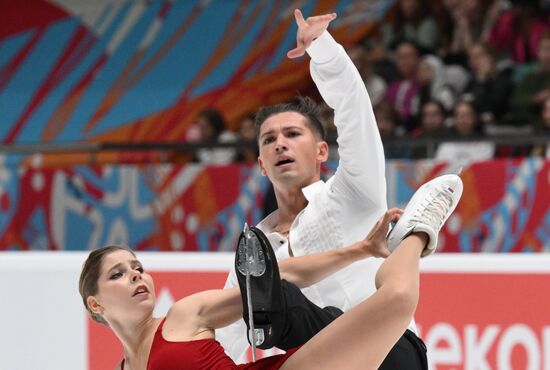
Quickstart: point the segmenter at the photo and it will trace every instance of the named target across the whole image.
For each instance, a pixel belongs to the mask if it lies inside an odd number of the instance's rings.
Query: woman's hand
[[[392,208],[386,212],[377,222],[370,231],[365,239],[359,242],[360,248],[369,255],[375,257],[380,257],[387,258],[391,253],[387,247],[386,237],[389,229],[390,222],[397,222],[403,213],[403,210],[398,208]]]
[[[298,8],[293,12],[298,26],[297,37],[297,47],[291,50],[286,54],[290,58],[296,58],[302,56],[313,41],[323,33],[327,28],[330,22],[336,18],[336,13],[310,17],[309,16],[306,21]]]

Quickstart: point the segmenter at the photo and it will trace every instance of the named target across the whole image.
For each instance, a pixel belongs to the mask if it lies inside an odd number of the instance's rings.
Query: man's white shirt
[[[301,189],[309,204],[297,216],[291,226],[288,239],[279,233],[272,231],[278,220],[278,210],[272,213],[257,225],[267,236],[279,261],[289,257],[289,239],[294,256],[300,256],[346,246],[364,238],[376,222],[387,209],[384,152],[368,93],[359,73],[343,49],[328,32],[325,32],[306,49],[311,58],[310,73],[325,102],[335,110],[335,122],[338,132],[337,138],[340,161],[335,174],[325,182],[321,180]],[[379,263],[370,258],[356,263],[301,291],[319,307],[334,306],[345,311],[362,301],[375,291],[374,278]],[[246,326],[242,319],[230,326],[216,331],[216,338],[224,347],[227,353],[237,362],[242,362],[248,345],[246,338]],[[226,287],[238,285],[234,269],[227,279]],[[417,331],[412,321],[409,329]]]

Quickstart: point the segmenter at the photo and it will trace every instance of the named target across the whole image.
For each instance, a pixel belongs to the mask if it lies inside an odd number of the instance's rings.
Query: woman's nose
[[[137,282],[135,281],[141,280],[141,273],[138,271],[134,271],[133,275],[132,273],[132,279],[131,277],[132,282]]]

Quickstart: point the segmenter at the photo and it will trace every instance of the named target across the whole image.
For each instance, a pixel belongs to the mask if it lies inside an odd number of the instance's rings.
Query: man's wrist
[[[327,62],[333,58],[337,53],[339,48],[339,44],[335,41],[328,31],[325,30],[321,35],[316,38],[306,50],[309,55],[314,62],[319,63],[323,63]]]

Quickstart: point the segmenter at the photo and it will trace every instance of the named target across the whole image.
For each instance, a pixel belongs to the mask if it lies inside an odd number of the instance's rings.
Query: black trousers
[[[334,307],[329,307],[321,308],[309,300],[295,285],[284,280],[281,281],[284,297],[286,304],[285,322],[283,334],[280,340],[275,344],[279,348],[285,350],[302,345],[322,329],[333,321],[342,314],[342,311]],[[426,348],[422,340],[415,335],[412,331],[407,330],[391,350],[379,369],[380,370],[428,370]]]

